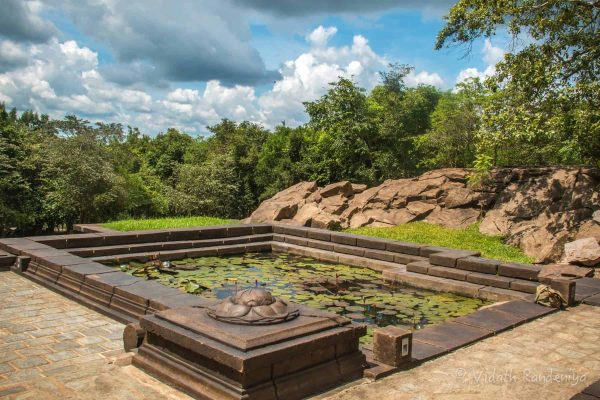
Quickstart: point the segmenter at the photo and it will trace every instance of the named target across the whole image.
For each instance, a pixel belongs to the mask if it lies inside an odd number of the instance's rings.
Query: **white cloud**
[[[315,46],[320,47],[326,45],[330,38],[337,33],[337,27],[332,27],[324,28],[323,26],[319,26],[319,27],[313,30],[306,38],[308,42]]]
[[[505,53],[504,49],[492,45],[491,40],[486,39],[483,47],[481,51],[482,55],[482,59],[486,65],[485,70],[481,71],[479,69],[472,67],[461,70],[456,79],[456,84],[470,78],[477,78],[484,79],[495,74],[496,70],[495,65],[504,58]]]
[[[420,84],[430,85],[438,87],[442,87],[444,85],[444,81],[439,74],[435,73],[430,73],[426,71],[422,71],[418,73],[411,71],[406,77],[405,81],[408,86],[417,86]]]
[[[351,44],[337,47],[327,43],[337,31],[335,27],[319,27],[308,34],[306,40],[311,45],[307,51],[283,63],[279,71],[281,78],[273,82],[272,87],[258,94],[253,86],[241,85],[228,86],[217,80],[209,80],[203,89],[178,87],[174,85],[163,88],[154,87],[151,95],[144,84],[125,88],[103,76],[105,70],[99,65],[98,54],[72,40],[63,42],[53,39],[47,43],[32,45],[0,44],[0,50],[26,59],[26,64],[0,73],[0,100],[21,110],[30,109],[59,118],[68,113],[73,113],[92,120],[98,119],[117,122],[138,127],[149,135],[173,127],[192,133],[206,133],[206,127],[218,123],[223,117],[238,121],[246,120],[272,127],[284,120],[291,127],[307,121],[303,102],[317,99],[328,91],[330,83],[341,77],[352,78],[360,86],[369,90],[379,83],[379,72],[388,68],[389,60],[374,52],[366,38],[360,35],[354,36]],[[420,84],[443,85],[443,80],[438,74],[420,70],[407,76],[407,84],[414,86]]]

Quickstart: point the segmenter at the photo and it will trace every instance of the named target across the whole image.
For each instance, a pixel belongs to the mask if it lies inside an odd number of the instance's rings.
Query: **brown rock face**
[[[565,255],[564,259],[567,263],[571,264],[589,266],[594,266],[600,263],[600,246],[595,238],[584,238],[586,239],[581,239],[565,244]]]
[[[356,228],[364,226],[387,227],[420,220],[453,228],[461,228],[480,221],[479,230],[484,234],[504,236],[508,243],[518,246],[540,263],[555,262],[562,258],[564,244],[575,239],[594,238],[600,242],[600,170],[592,168],[503,168],[492,171],[492,184],[480,191],[472,190],[468,184],[469,170],[451,168],[431,171],[415,178],[387,180],[378,186],[369,188],[365,185],[342,181],[318,188],[315,182],[301,182],[264,201],[248,219],[249,222],[277,221],[315,227],[334,229]],[[591,260],[577,262],[582,265],[590,265]]]

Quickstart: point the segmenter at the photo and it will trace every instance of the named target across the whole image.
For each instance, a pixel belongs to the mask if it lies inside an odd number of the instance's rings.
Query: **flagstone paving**
[[[127,365],[130,355],[124,352],[122,345],[123,325],[44,288],[12,272],[0,272],[0,398],[6,399],[190,399],[189,397],[149,376],[131,365]]]
[[[128,364],[129,355],[122,350],[122,336],[123,325],[52,292],[12,272],[0,272],[0,399],[191,399],[185,395]],[[410,399],[568,399],[600,378],[600,307],[582,305],[567,311],[553,314],[424,364],[414,369],[400,372],[376,382],[362,380],[316,397],[323,400]]]
[[[581,305],[567,311],[559,312],[490,338],[410,370],[401,372],[376,382],[363,381],[317,397],[322,400],[409,399],[421,400],[436,399],[462,400],[469,399],[562,399],[569,399],[600,378],[600,307]]]

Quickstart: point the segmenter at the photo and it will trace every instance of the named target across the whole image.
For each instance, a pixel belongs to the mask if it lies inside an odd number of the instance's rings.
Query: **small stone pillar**
[[[18,256],[15,261],[14,266],[12,267],[14,271],[19,272],[25,272],[31,260],[31,258],[27,256]]]
[[[142,344],[145,332],[138,323],[129,323],[125,328],[123,333],[124,351],[128,352],[132,351],[138,348]]]
[[[574,306],[576,302],[575,301],[575,295],[576,281],[568,278],[555,278],[550,283],[550,288],[555,290],[560,293],[563,298],[567,301],[567,307]]]
[[[375,360],[387,365],[398,367],[410,362],[412,353],[412,332],[392,325],[377,329],[374,332],[373,352]]]

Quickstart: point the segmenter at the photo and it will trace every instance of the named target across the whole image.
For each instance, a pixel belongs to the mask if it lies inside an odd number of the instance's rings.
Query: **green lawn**
[[[504,244],[501,237],[484,235],[478,232],[478,223],[462,229],[452,229],[422,222],[416,222],[388,228],[378,228],[366,227],[348,230],[347,232],[357,234],[418,243],[460,249],[478,251],[485,257],[508,261],[529,263],[533,262],[533,258],[526,255],[516,247]]]
[[[235,220],[231,220],[212,217],[195,216],[193,217],[156,218],[154,219],[132,219],[109,222],[101,225],[106,228],[113,229],[120,231],[147,230],[155,229],[182,228],[204,226],[220,225],[238,223],[239,221]]]

